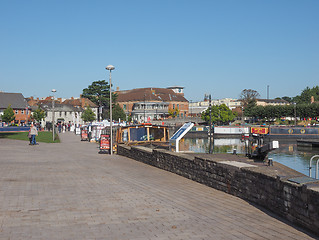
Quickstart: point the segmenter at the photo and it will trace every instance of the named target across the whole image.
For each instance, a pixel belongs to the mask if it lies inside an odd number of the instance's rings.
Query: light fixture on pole
[[[109,81],[110,91],[109,89],[110,95],[110,153],[112,156],[113,152],[113,140],[112,123],[113,119],[112,118],[112,92],[111,87],[112,89],[111,76],[111,71],[115,69],[116,68],[112,65],[108,65],[105,69],[110,71],[109,77]]]
[[[54,109],[55,107],[55,97],[54,95],[56,91],[56,89],[52,89],[51,91],[53,94],[52,109],[52,127],[53,141],[54,143],[55,137],[55,117],[54,119],[55,115],[54,117],[55,113]]]

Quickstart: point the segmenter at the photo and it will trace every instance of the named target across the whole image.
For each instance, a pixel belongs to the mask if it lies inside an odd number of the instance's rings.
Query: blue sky
[[[267,84],[270,98],[299,95],[304,88],[319,85],[319,0],[222,0],[218,1],[210,0],[191,1],[187,0],[118,0],[114,1],[80,0],[47,1],[21,0],[0,1],[0,69],[1,91],[10,92],[21,92],[25,96],[43,97],[50,95],[51,88],[57,89],[56,97],[78,97],[86,87],[96,80],[108,79],[108,73],[104,68],[111,63],[116,68],[112,73],[114,88],[118,87],[122,90],[146,87],[158,87],[183,86],[186,99],[194,101],[203,99],[205,93],[212,94],[213,98],[238,98],[243,89],[253,89],[259,92],[262,98],[267,98]]]

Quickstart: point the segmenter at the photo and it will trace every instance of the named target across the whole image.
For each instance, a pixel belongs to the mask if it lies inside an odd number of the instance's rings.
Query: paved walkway
[[[37,146],[29,146],[27,142],[4,139],[0,139],[0,239],[22,240],[31,239],[108,239],[113,240],[164,239],[184,240],[193,239],[299,239],[314,239],[316,238],[294,227],[240,199],[189,180],[171,173],[120,156],[98,155],[97,145],[93,143],[81,142],[79,137],[71,133],[60,134],[62,140],[62,144],[49,144],[41,143]]]

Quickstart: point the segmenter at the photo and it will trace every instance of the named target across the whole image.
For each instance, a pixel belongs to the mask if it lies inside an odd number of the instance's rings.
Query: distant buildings
[[[207,95],[206,94],[203,101],[191,102],[189,105],[189,112],[191,116],[200,116],[202,112],[209,108],[209,100]],[[226,98],[222,99],[213,99],[211,100],[211,104],[212,106],[217,105],[225,104],[229,109],[233,110],[241,107],[241,101],[236,99]]]
[[[7,109],[10,105],[13,110],[15,114],[15,118],[14,123],[20,125],[27,124],[31,117],[31,110],[30,112],[28,106],[27,102],[24,97],[21,93],[12,93],[0,92],[0,119],[3,114],[5,109]]]
[[[76,125],[84,123],[81,117],[83,112],[86,107],[90,107],[97,117],[98,106],[88,99],[86,98],[73,98],[62,100],[62,98],[55,99],[54,110],[54,115],[55,121],[59,123],[68,123]],[[50,96],[43,99],[38,99],[40,98],[35,99],[32,97],[27,100],[33,111],[39,107],[47,113],[45,118],[41,123],[44,127],[48,123],[52,123],[53,110],[52,106],[53,98],[54,97]]]
[[[204,101],[190,102],[184,97],[184,88],[179,86],[164,88],[141,88],[121,91],[117,90],[115,93],[118,95],[117,102],[124,111],[127,117],[126,121],[130,116],[132,120],[139,122],[147,122],[151,120],[155,120],[168,118],[171,111],[178,110],[177,118],[194,117],[200,117],[202,112],[206,110],[209,106],[209,102],[208,95],[204,95]],[[46,117],[42,123],[43,127],[47,123],[52,123],[52,105],[53,97],[51,96],[42,99],[30,97],[25,99],[21,93],[8,93],[0,92],[0,117],[10,104],[15,113],[15,124],[24,124],[31,121],[31,111],[35,111],[39,107],[46,112]],[[55,100],[54,117],[56,122],[76,124],[83,124],[82,113],[86,107],[91,107],[97,118],[98,114],[98,106],[86,98],[73,98],[67,99],[58,98]],[[242,102],[238,99],[226,98],[221,99],[211,99],[212,106],[224,104],[240,116],[243,114]],[[290,104],[286,101],[281,99],[257,99],[256,104],[260,106],[275,105],[285,105]],[[312,97],[312,102],[315,100]]]
[[[275,106],[282,105],[289,105],[289,102],[285,100],[281,99],[256,99],[256,105],[259,106],[264,106],[271,105]]]
[[[156,119],[160,119],[167,118],[169,114],[169,109],[173,110],[178,109],[179,111],[178,117],[182,118],[188,116],[189,110],[189,105],[188,101],[184,96],[183,87],[177,87],[161,88],[143,88],[121,91],[115,91],[118,95],[117,101],[126,114],[126,116],[131,116],[132,120],[140,122],[145,122]]]

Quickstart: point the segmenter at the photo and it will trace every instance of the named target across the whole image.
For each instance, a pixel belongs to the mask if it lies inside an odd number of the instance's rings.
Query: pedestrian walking
[[[28,134],[29,141],[29,145],[33,144],[32,143],[31,129],[30,127]]]
[[[31,126],[30,130],[31,140],[31,145],[37,145],[36,140],[36,136],[38,135],[38,131],[36,127],[36,125],[35,127],[32,123]]]

